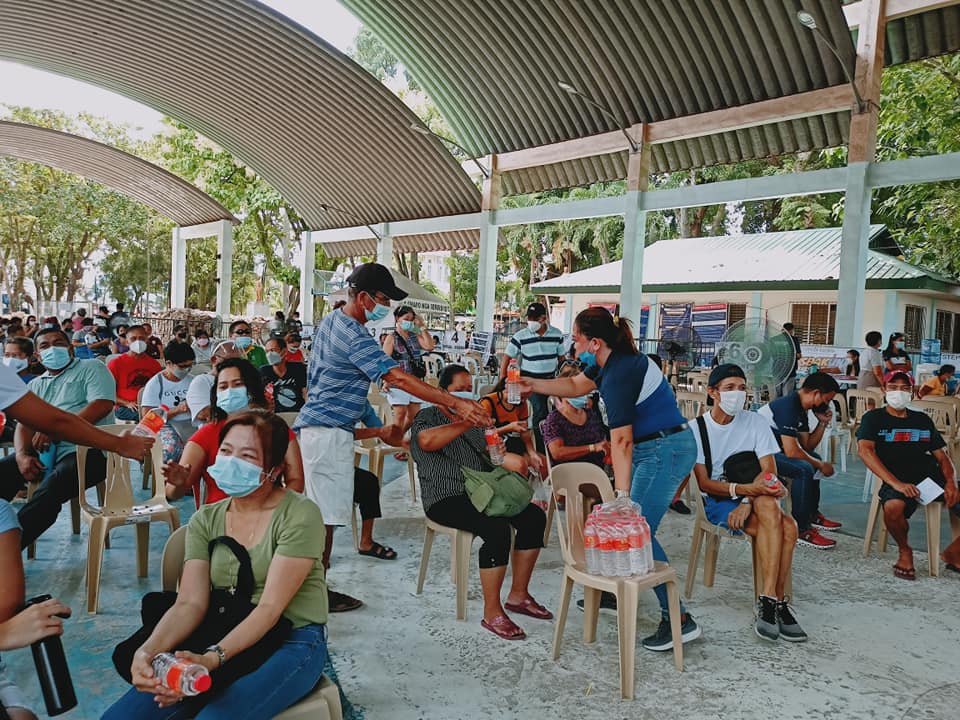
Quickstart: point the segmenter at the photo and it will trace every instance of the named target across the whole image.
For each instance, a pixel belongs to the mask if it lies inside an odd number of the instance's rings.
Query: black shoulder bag
[[[175,648],[201,654],[209,647],[218,643],[250,614],[256,606],[251,600],[255,586],[250,556],[242,545],[229,536],[219,536],[208,543],[208,553],[211,557],[215,548],[220,543],[232,552],[240,563],[236,587],[226,588],[211,587],[208,609],[204,618],[191,635]],[[292,629],[291,621],[282,615],[275,626],[253,645],[226,662],[222,667],[212,673],[212,692],[204,693],[190,700],[203,699],[224,688],[241,677],[259,668],[284,642]],[[149,637],[162,617],[176,603],[177,591],[148,592],[141,600],[141,617],[143,626],[115,647],[112,658],[116,670],[127,682],[131,682],[131,665],[135,652]]]
[[[395,333],[395,337],[403,347],[404,351],[408,357],[408,362],[410,369],[410,373],[416,378],[421,379],[425,378],[427,374],[426,364],[422,359],[416,358],[412,350],[400,333]]]
[[[725,460],[723,466],[723,479],[728,482],[738,484],[751,484],[762,470],[758,459],[755,453],[751,451],[742,451],[732,455]],[[708,477],[712,477],[713,464],[705,418],[702,414],[696,420],[703,449]],[[719,496],[711,494],[711,496],[720,499],[730,499],[726,496]]]

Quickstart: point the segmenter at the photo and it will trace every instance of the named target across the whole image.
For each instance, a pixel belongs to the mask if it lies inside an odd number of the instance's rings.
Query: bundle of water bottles
[[[583,533],[587,571],[592,574],[607,576],[632,576],[648,574],[654,570],[654,562],[652,550],[652,535],[649,526],[642,515],[640,506],[627,498],[619,498],[611,502],[596,505],[586,520]]]

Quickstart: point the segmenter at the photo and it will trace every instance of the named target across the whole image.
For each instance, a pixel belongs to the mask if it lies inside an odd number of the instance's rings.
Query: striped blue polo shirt
[[[336,310],[326,316],[316,330],[308,371],[308,397],[294,424],[294,430],[306,427],[341,428],[352,432],[365,411],[370,383],[379,381],[382,376],[398,365],[385,354],[366,327],[340,310]]]
[[[563,334],[557,329],[549,325],[542,336],[524,327],[511,338],[505,353],[512,358],[520,358],[519,362],[522,375],[537,378],[554,378],[558,365],[558,358],[563,357]]]

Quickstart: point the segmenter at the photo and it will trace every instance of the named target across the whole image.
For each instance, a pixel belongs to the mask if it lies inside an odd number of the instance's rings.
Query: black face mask
[[[830,406],[829,403],[824,403],[814,407],[813,410],[815,414],[822,414],[828,411]]]

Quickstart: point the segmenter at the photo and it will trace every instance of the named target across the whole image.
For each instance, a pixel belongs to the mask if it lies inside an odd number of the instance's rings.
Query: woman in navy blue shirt
[[[696,459],[696,441],[679,410],[672,390],[658,367],[638,350],[626,319],[615,320],[606,309],[594,307],[579,313],[573,326],[573,346],[585,371],[572,377],[547,380],[523,378],[524,385],[530,392],[561,397],[579,397],[599,389],[606,408],[611,438],[611,454],[617,496],[627,496],[640,505],[653,534],[653,552],[655,560],[667,562],[667,556],[654,535],[681,482],[690,474]],[[654,588],[663,613],[657,633],[643,640],[643,646],[649,650],[664,651],[672,649],[666,588],[662,585]],[[681,603],[683,643],[699,637],[702,632]]]

